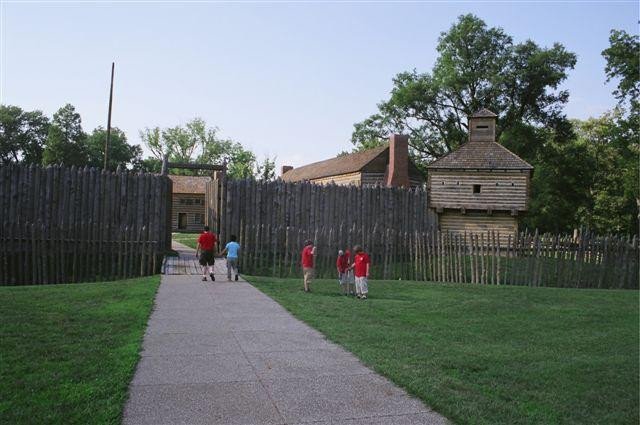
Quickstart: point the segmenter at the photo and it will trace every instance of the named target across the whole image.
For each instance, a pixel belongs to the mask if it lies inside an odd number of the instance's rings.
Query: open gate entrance
[[[210,187],[219,186],[226,177],[226,164],[219,165],[215,164],[184,163],[172,162],[168,162],[168,157],[166,154],[163,159],[161,174],[165,176],[169,176],[169,169],[206,170],[210,172],[211,181],[207,183],[205,193],[205,210],[204,225],[208,225],[212,231],[218,233],[220,226],[219,218],[220,202],[219,196],[222,190],[216,190],[212,198]],[[172,195],[167,197],[167,233],[168,237],[167,246],[171,246],[172,223],[173,217],[173,185],[169,179],[169,189]],[[182,218],[186,225],[186,215]],[[178,225],[180,225],[180,217],[178,217]]]

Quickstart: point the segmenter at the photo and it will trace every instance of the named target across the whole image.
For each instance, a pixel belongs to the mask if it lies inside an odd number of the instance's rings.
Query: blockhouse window
[[[481,185],[477,184],[474,184],[473,187],[473,192],[474,194],[478,194],[481,193]]]
[[[487,125],[477,125],[476,128],[479,129],[487,129],[490,127]]]

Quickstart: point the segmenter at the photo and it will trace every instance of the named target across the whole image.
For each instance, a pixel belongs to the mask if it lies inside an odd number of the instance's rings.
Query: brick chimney
[[[292,166],[285,165],[281,166],[281,176],[285,174],[287,172],[293,169],[294,167]]]
[[[410,187],[408,168],[409,164],[408,151],[408,136],[406,135],[393,134],[390,138],[389,145],[389,161],[386,185],[389,187]]]

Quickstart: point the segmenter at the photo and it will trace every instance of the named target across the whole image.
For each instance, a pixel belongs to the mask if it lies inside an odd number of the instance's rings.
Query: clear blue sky
[[[350,147],[351,126],[376,111],[376,103],[388,97],[393,75],[406,70],[430,71],[436,57],[435,47],[440,32],[447,30],[460,14],[472,12],[492,26],[500,26],[518,42],[529,38],[546,47],[557,41],[578,55],[578,63],[563,86],[571,92],[566,114],[578,118],[594,117],[613,106],[612,85],[605,85],[604,61],[600,53],[607,46],[609,31],[614,28],[638,33],[639,8],[636,2],[420,3],[144,3],[114,2],[108,3],[2,2],[0,67],[1,103],[41,110],[49,115],[66,103],[72,103],[82,115],[85,131],[106,124],[110,63],[116,61],[113,124],[125,131],[131,143],[139,143],[138,131],[144,127],[177,125],[197,116],[220,128],[222,135],[243,143],[260,157],[277,155],[279,164],[298,165],[330,157]]]

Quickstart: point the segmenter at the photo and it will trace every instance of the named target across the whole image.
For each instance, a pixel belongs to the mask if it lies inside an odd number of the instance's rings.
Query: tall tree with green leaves
[[[276,158],[271,158],[267,155],[262,162],[256,163],[256,178],[263,181],[271,181],[275,180],[276,176],[276,166],[275,162]]]
[[[42,154],[49,129],[49,119],[40,111],[25,111],[20,107],[9,105],[0,105],[0,162],[4,164],[12,163],[31,164],[40,164],[42,160]]]
[[[125,168],[130,169],[137,170],[141,168],[142,148],[138,145],[132,145],[128,144],[126,136],[124,132],[115,126],[111,131],[109,153],[109,157],[107,166],[108,170],[115,171],[119,165]],[[107,134],[106,130],[100,126],[95,129],[87,138],[87,147],[88,159],[87,164],[92,167],[97,167],[102,168],[104,165],[104,153]]]
[[[465,141],[467,137],[467,116],[482,108],[487,108],[498,114],[498,137],[505,133],[514,139],[511,147],[530,160],[538,149],[536,137],[528,137],[532,131],[531,127],[548,127],[563,131],[569,129],[562,108],[568,99],[568,91],[558,89],[576,63],[576,56],[558,43],[549,48],[542,48],[530,40],[518,44],[500,28],[489,28],[482,19],[470,14],[460,16],[448,31],[441,34],[437,47],[438,57],[432,71],[422,73],[415,70],[400,73],[394,79],[390,98],[378,105],[379,112],[354,125],[352,140],[357,149],[364,149],[383,143],[391,133],[408,133],[412,156],[418,161],[429,162],[447,153]]]
[[[68,166],[83,166],[87,164],[88,156],[87,157],[86,134],[82,128],[80,115],[71,104],[66,104],[55,113],[49,129],[48,135],[43,154],[43,165],[56,164],[62,164]]]
[[[255,155],[240,144],[231,140],[220,138],[216,127],[208,127],[203,119],[195,118],[186,124],[164,129],[158,127],[147,128],[140,132],[141,138],[157,160],[161,160],[165,153],[169,155],[170,160],[174,162],[196,162],[210,164],[227,164],[227,174],[232,178],[250,178],[254,177],[256,162]],[[148,159],[144,161],[145,167],[154,167],[158,164]],[[193,170],[175,170],[176,173],[193,174]]]
[[[592,176],[588,190],[590,202],[587,208],[577,209],[577,220],[581,226],[589,228],[601,234],[620,233],[632,234],[637,233],[637,216],[638,210],[636,202],[639,181],[637,138],[635,143],[620,123],[623,118],[623,110],[618,108],[598,118],[591,118],[585,121],[575,120],[574,124],[578,138],[576,144],[584,148],[591,162],[590,172]]]

